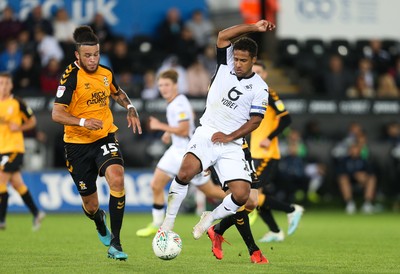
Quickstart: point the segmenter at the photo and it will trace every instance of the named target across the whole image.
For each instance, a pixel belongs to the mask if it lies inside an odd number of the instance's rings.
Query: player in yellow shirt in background
[[[0,165],[0,229],[4,230],[6,227],[6,216],[8,204],[8,199],[9,195],[7,191],[7,185],[9,181],[12,186],[20,195],[23,201],[33,215],[33,230],[35,231],[39,229],[42,221],[46,214],[38,209],[28,189],[23,180],[20,169],[23,163],[23,157],[25,150],[23,132],[33,129],[36,125],[36,119],[31,109],[19,98],[15,98],[12,94],[13,85],[11,76],[8,72],[0,73]]]

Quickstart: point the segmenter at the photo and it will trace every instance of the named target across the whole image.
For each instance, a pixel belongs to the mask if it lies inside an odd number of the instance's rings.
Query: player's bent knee
[[[249,210],[253,210],[258,206],[258,202],[250,198],[249,198],[246,203],[245,206],[246,209]]]
[[[193,172],[189,170],[180,170],[177,176],[178,179],[180,183],[188,184],[193,178],[195,174],[193,174]]]

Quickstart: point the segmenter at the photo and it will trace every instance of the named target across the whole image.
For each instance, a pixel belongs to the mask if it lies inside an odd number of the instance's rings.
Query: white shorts
[[[179,148],[172,145],[166,151],[162,157],[157,164],[157,168],[158,168],[168,174],[173,179],[177,174],[181,165],[182,159],[185,154],[186,150],[185,148]],[[206,183],[210,180],[210,176],[204,176],[204,172],[198,174],[192,179],[191,183],[197,186],[202,185]]]
[[[224,144],[219,143],[215,144],[211,141],[211,137],[215,131],[205,127],[201,126],[196,129],[196,130],[189,143],[187,152],[194,154],[201,162],[203,170],[205,170],[213,165],[216,171],[223,188],[229,182],[237,180],[243,180],[251,183],[251,172],[247,162],[241,145],[237,142],[232,142]]]

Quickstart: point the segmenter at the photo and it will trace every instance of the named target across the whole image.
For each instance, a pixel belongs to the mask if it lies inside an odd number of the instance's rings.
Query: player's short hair
[[[90,46],[99,44],[99,40],[96,34],[95,34],[90,26],[85,25],[76,28],[73,34],[73,38],[74,38],[76,45],[76,49],[80,49],[78,48],[83,45],[88,45]]]
[[[233,46],[233,50],[235,50],[248,51],[251,57],[257,57],[258,51],[258,46],[256,42],[252,39],[248,37],[243,37],[234,42]]]
[[[263,70],[266,70],[266,66],[264,62],[260,60],[258,60],[253,64],[261,67],[262,67]]]
[[[167,69],[169,70],[166,70],[160,73],[159,77],[157,78],[161,79],[159,78],[167,79],[171,79],[173,83],[175,83],[176,84],[178,80],[178,74],[176,70],[172,69]]]
[[[7,71],[0,71],[0,77],[10,78],[11,80],[12,76],[11,73]]]

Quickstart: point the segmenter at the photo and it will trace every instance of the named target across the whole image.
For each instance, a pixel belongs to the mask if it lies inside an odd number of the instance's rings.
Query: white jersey
[[[190,139],[193,134],[195,127],[193,110],[191,106],[189,101],[185,95],[180,94],[176,97],[167,105],[166,112],[167,119],[169,127],[178,127],[179,123],[183,121],[189,121],[190,126],[189,133],[188,137],[179,136],[175,134],[171,134],[172,141],[172,145],[179,148],[186,148],[187,145]]]
[[[264,116],[268,103],[268,86],[259,75],[253,73],[249,78],[238,78],[234,72],[233,55],[233,44],[225,48],[217,48],[217,55],[218,67],[215,75],[213,79],[208,93],[205,112],[200,119],[200,124],[213,130],[222,132],[228,135],[238,129],[249,120],[251,115],[257,115]]]

